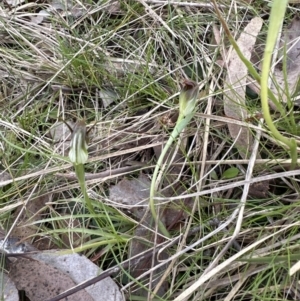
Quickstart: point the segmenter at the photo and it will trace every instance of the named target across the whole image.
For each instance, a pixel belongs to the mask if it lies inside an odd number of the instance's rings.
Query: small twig
[[[146,3],[153,4],[169,5],[180,6],[195,7],[199,7],[203,8],[212,9],[214,8],[213,4],[207,3],[186,2],[174,1],[156,0],[145,0]],[[247,6],[237,6],[237,9],[249,9],[249,8],[248,4]],[[219,8],[225,8],[229,6],[218,4]]]
[[[143,163],[141,163],[130,166],[128,166],[115,169],[107,170],[99,173],[89,174],[85,174],[85,180],[91,180],[104,178],[110,176],[115,176],[124,174],[124,173],[137,171],[143,169],[149,168],[150,167]],[[74,173],[67,173],[69,174],[63,173],[57,173],[56,176],[65,178],[69,180],[76,180],[77,178],[76,174]]]

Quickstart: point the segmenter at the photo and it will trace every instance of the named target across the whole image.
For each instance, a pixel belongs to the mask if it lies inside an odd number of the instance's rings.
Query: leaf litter
[[[148,205],[148,201],[151,182],[146,176],[147,175],[140,174],[138,178],[130,180],[126,179],[122,179],[118,184],[111,187],[110,190],[110,199],[118,204],[125,205],[130,211],[138,222],[134,232],[134,237],[131,241],[129,249],[129,254],[130,258],[138,254],[140,254],[149,248],[149,245],[152,245],[155,238],[152,217],[147,205]],[[131,275],[136,278],[142,274],[146,270],[150,268],[153,264],[151,258],[146,259],[141,261],[130,270]],[[146,297],[148,293],[147,290],[133,286],[131,289],[131,294],[140,297]],[[151,284],[155,286],[158,282],[160,273],[161,274],[162,270],[156,270],[153,276],[157,279]],[[162,296],[165,294],[166,290],[162,288],[158,293],[158,296]],[[155,266],[158,262],[155,257]]]
[[[50,265],[44,262],[38,260],[22,258],[18,258],[11,266],[9,274],[10,277],[18,289],[26,292],[31,301],[38,301],[50,299],[71,288],[75,286],[75,282],[71,280],[69,276]],[[84,291],[82,290],[72,296],[72,300],[77,301],[93,301],[94,299]]]
[[[109,194],[111,201],[124,206],[131,212],[138,223],[135,229],[134,236],[130,243],[129,252],[131,258],[146,251],[154,242],[158,243],[163,241],[155,236],[153,219],[148,207],[150,186],[151,182],[146,175],[140,174],[138,178],[134,178],[130,180],[126,179],[122,179],[117,185],[110,187]],[[183,208],[187,210],[192,208],[192,200],[188,199],[182,203],[178,201],[173,203],[166,207],[162,207],[160,217],[161,221],[168,227],[172,229],[177,224],[186,218],[186,214]],[[168,197],[172,196],[175,190],[177,194],[182,188],[176,190],[175,180],[181,172],[182,166],[175,165],[164,174],[164,180],[162,186],[168,188],[161,191],[161,195]],[[132,276],[136,278],[142,274],[145,270],[149,270],[151,267],[155,266],[162,260],[167,259],[167,254],[165,251],[160,253],[159,259],[155,256],[152,260],[148,259],[142,260],[130,270]],[[160,280],[165,270],[164,266],[154,270],[152,277],[154,278],[151,284],[152,287],[156,287]],[[142,288],[137,288],[133,285],[130,289],[132,295],[143,297],[147,297],[148,291]],[[166,294],[168,287],[166,280],[160,284],[155,295],[162,297]],[[179,148],[173,157],[173,162],[180,163],[184,163],[184,157]],[[154,147],[155,155],[158,158],[164,146]],[[164,163],[171,160],[167,159],[172,157],[172,151],[169,151],[169,156],[166,156]],[[149,285],[147,278],[145,285]]]
[[[77,254],[62,254],[60,250],[45,251],[43,252],[39,251],[32,246],[27,244],[21,243],[19,239],[15,239],[9,238],[4,245],[2,243],[1,251],[10,256],[7,265],[9,279],[15,284],[17,289],[24,291],[31,301],[35,301],[48,300],[77,285],[95,277],[99,274],[99,267],[84,256]],[[70,300],[95,300],[119,301],[124,300],[123,297],[114,281],[108,277],[83,290],[80,290],[76,293],[72,295]],[[9,299],[12,300],[19,300],[17,299]]]

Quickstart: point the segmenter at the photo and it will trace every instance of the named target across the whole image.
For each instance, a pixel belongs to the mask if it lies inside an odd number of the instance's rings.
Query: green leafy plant
[[[232,179],[236,177],[239,173],[239,169],[235,167],[231,167],[224,171],[224,173],[223,173],[221,178],[224,179]]]
[[[270,17],[270,22],[269,27],[262,68],[261,81],[261,100],[263,115],[266,122],[272,134],[277,140],[281,142],[289,148],[292,160],[291,167],[295,168],[297,159],[297,155],[296,142],[294,138],[288,138],[282,135],[275,126],[271,117],[268,102],[268,85],[270,70],[271,59],[275,45],[285,14],[288,0],[273,0],[272,7]]]

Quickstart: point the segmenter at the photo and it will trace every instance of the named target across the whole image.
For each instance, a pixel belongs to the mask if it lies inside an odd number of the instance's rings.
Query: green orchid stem
[[[267,39],[264,55],[263,63],[262,67],[261,84],[261,100],[263,115],[266,122],[272,134],[276,139],[284,144],[289,147],[291,158],[291,167],[293,170],[296,166],[297,158],[297,153],[296,142],[294,138],[290,138],[285,137],[279,132],[274,124],[270,114],[268,102],[268,85],[270,68],[273,52],[277,38],[281,28],[285,13],[288,2],[287,0],[274,0],[272,4],[272,9],[271,9],[269,29]]]
[[[90,199],[87,193],[85,178],[84,164],[74,164],[75,171],[77,176],[80,187],[84,197],[84,202],[86,206],[90,213],[95,215],[95,213]]]
[[[272,120],[269,109],[266,93],[267,93],[267,89],[264,87],[267,87],[267,83],[264,83],[263,79],[264,73],[263,71],[262,75],[261,96],[261,101],[263,114],[265,121],[269,128],[274,138],[281,142],[287,146],[289,147],[291,159],[291,167],[293,170],[296,166],[297,162],[297,147],[296,140],[293,138],[288,138],[283,136],[277,129]]]
[[[193,117],[194,116],[194,112],[186,116],[182,115],[183,114],[179,115],[176,125],[171,134],[166,144],[161,153],[156,165],[153,175],[150,190],[150,197],[149,204],[150,208],[153,218],[158,224],[158,228],[163,235],[167,237],[170,237],[170,235],[164,224],[161,221],[158,216],[156,212],[154,198],[155,194],[155,190],[156,192],[158,186],[157,179],[159,172],[163,163],[164,158],[170,147],[183,130],[188,124]]]
[[[293,138],[289,139],[280,134],[273,122],[270,114],[268,102],[268,98],[270,98],[282,116],[285,116],[286,112],[282,106],[268,86],[269,75],[271,59],[276,40],[280,29],[280,22],[277,20],[283,20],[288,1],[286,0],[274,0],[272,4],[272,9],[270,17],[269,31],[263,60],[263,64],[261,78],[255,69],[252,63],[244,56],[231,33],[225,21],[222,17],[217,5],[216,0],[212,0],[219,19],[230,42],[241,60],[246,66],[249,72],[253,77],[261,86],[261,100],[263,115],[266,122],[273,136],[288,147],[290,151],[291,161],[292,159],[291,167],[292,169],[296,167],[297,157],[297,147],[296,140]],[[272,10],[278,14],[272,13]],[[278,13],[278,12],[280,12],[280,17]]]
[[[240,49],[237,43],[231,33],[226,23],[226,22],[223,18],[220,11],[219,12],[218,6],[215,0],[213,0],[213,3],[217,14],[219,19],[230,42],[232,46],[236,52],[243,63],[244,63],[252,77],[256,80],[258,84],[261,84],[261,78],[260,76],[253,65],[253,63],[248,60],[243,54]],[[269,89],[268,90],[268,96],[272,101],[275,105],[277,110],[279,111],[281,115],[285,116],[285,112],[281,105],[276,98],[273,92]]]

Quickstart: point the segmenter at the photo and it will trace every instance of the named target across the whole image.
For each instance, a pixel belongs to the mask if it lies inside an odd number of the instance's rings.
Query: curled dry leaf
[[[245,105],[245,94],[247,75],[248,73],[247,68],[240,59],[237,53],[233,50],[230,54],[227,72],[227,76],[225,80],[225,87],[226,91],[224,94],[224,110],[227,117],[239,120],[244,120],[247,116],[247,111],[244,109]],[[252,52],[257,36],[260,31],[262,24],[262,19],[258,17],[254,17],[241,34],[237,42],[238,45],[241,51],[248,60],[250,60]],[[248,158],[249,152],[251,151],[253,140],[252,135],[248,128],[242,127],[238,125],[229,123],[228,126],[231,137],[236,140],[236,146],[240,154],[244,158]]]

